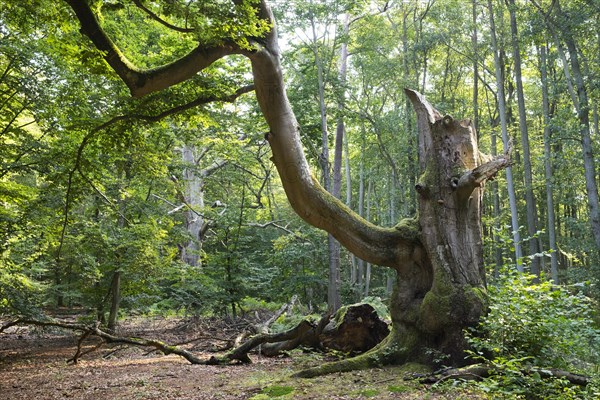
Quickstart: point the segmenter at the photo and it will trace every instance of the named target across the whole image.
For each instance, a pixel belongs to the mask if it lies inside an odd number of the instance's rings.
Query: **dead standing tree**
[[[416,186],[419,196],[419,217],[402,221],[394,228],[384,228],[373,225],[359,216],[322,188],[311,173],[298,134],[299,127],[286,95],[274,20],[269,6],[263,1],[256,3],[242,0],[233,2],[254,25],[260,20],[269,22],[270,27],[260,39],[247,34],[242,45],[239,40],[228,38],[212,41],[210,45],[201,44],[185,56],[168,64],[147,70],[138,69],[128,60],[107,35],[86,0],[64,0],[70,5],[81,25],[81,30],[102,53],[105,60],[126,84],[135,98],[165,89],[190,79],[219,59],[234,54],[243,54],[251,63],[257,100],[270,130],[266,137],[270,144],[275,164],[292,207],[307,222],[330,233],[343,245],[362,260],[395,269],[397,276],[390,309],[392,318],[393,332],[376,348],[356,358],[305,371],[302,375],[309,376],[382,364],[412,361],[430,363],[435,352],[448,354],[448,362],[456,364],[464,361],[463,329],[476,323],[486,309],[487,301],[482,263],[482,239],[480,221],[482,184],[510,163],[507,154],[490,160],[478,151],[475,131],[470,121],[457,121],[449,116],[442,116],[417,92],[406,90],[418,116],[421,179]],[[247,12],[251,4],[258,19]],[[195,29],[187,29],[180,34],[194,34]]]

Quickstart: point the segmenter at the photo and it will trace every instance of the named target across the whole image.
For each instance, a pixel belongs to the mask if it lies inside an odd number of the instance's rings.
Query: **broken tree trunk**
[[[332,349],[349,353],[362,353],[374,347],[389,335],[389,326],[378,315],[374,308],[368,304],[356,304],[342,307],[326,327],[320,335],[320,341],[323,347],[328,349]]]
[[[330,314],[326,314],[316,324],[305,319],[295,327],[285,332],[273,334],[261,333],[252,337],[220,359],[214,358],[215,362],[238,360],[242,362],[250,362],[249,352],[260,346],[259,352],[263,355],[271,357],[296,348],[300,346],[318,349],[331,349],[355,354],[364,352],[374,347],[389,334],[388,324],[382,320],[372,306],[368,304],[357,304],[341,307],[332,319]]]
[[[323,365],[300,372],[296,376],[309,377],[335,372],[347,371],[390,363],[399,364],[411,361],[432,365],[440,360],[449,365],[464,365],[466,344],[463,333],[465,328],[476,324],[487,309],[487,297],[482,252],[481,203],[484,183],[511,163],[508,153],[494,158],[479,153],[476,132],[470,120],[458,121],[448,115],[444,116],[434,109],[420,93],[407,89],[406,92],[416,111],[419,134],[419,163],[421,175],[415,187],[419,197],[418,218],[402,220],[395,228],[404,237],[417,237],[411,246],[400,246],[411,255],[390,265],[398,273],[390,305],[393,332],[371,351],[351,359]]]

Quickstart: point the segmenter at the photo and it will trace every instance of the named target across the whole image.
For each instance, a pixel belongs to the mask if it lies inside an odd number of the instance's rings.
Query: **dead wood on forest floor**
[[[268,333],[268,327],[293,304],[294,298],[290,303],[283,306],[272,316],[264,322],[252,325],[257,334],[251,336],[232,349],[231,340],[224,338],[217,338],[213,335],[200,335],[192,339],[169,344],[155,339],[147,339],[134,335],[124,336],[108,332],[100,328],[99,323],[91,325],[50,318],[42,320],[30,319],[18,319],[0,326],[0,333],[11,327],[19,325],[29,325],[45,327],[56,327],[80,333],[75,354],[66,361],[75,364],[82,357],[101,348],[104,344],[119,344],[149,349],[148,354],[157,351],[165,355],[174,354],[184,358],[192,364],[209,365],[223,365],[233,363],[247,364],[252,362],[248,354],[257,349],[263,356],[272,357],[301,346],[320,350],[326,348],[342,351],[349,353],[366,351],[383,339],[388,333],[387,324],[380,319],[374,309],[369,304],[359,304],[344,307],[332,320],[331,314],[326,314],[317,322],[304,319],[287,331],[276,333]],[[199,341],[205,338],[225,341],[229,344],[224,350],[231,349],[221,356],[212,356],[207,359],[200,358],[191,351],[181,347],[182,345]],[[83,349],[85,343],[93,337],[99,338],[100,342],[88,349]]]
[[[206,364],[206,361],[200,359],[190,352],[177,346],[172,346],[164,343],[158,340],[119,336],[101,330],[98,323],[94,325],[87,325],[74,323],[52,319],[42,321],[29,319],[18,319],[3,325],[0,329],[0,333],[13,326],[20,325],[30,325],[46,327],[56,327],[81,332],[76,351],[73,357],[66,361],[76,364],[81,356],[87,354],[100,348],[103,344],[110,343],[119,343],[139,347],[150,347],[161,352],[166,355],[171,354],[179,355],[193,364]],[[90,336],[95,336],[103,340],[90,350],[82,351],[82,345]]]
[[[450,368],[437,371],[430,374],[415,374],[411,377],[406,378],[407,380],[414,379],[418,379],[420,383],[429,384],[436,384],[448,380],[463,380],[480,381],[486,378],[496,375],[501,375],[502,372],[490,365],[484,363],[480,363],[458,368]],[[565,379],[574,385],[585,386],[589,384],[592,378],[582,375],[563,370],[552,368],[529,367],[520,371],[526,375],[539,374],[540,377],[545,379],[550,378],[556,378]]]

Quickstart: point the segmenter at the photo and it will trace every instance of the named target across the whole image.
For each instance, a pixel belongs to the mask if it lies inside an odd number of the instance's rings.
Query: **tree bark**
[[[472,0],[472,14],[473,32],[472,36],[473,56],[473,94],[472,98],[474,118],[474,128],[477,130],[479,127],[479,103],[478,99],[479,89],[479,63],[478,50],[479,42],[478,44],[477,17],[477,0]]]
[[[596,179],[596,170],[592,142],[590,134],[589,105],[588,95],[579,59],[580,57],[572,30],[572,23],[562,9],[558,0],[554,4],[557,6],[553,8],[557,14],[556,21],[551,18],[549,12],[547,15],[536,1],[531,0],[546,21],[548,29],[552,32],[561,59],[570,94],[578,116],[586,186],[591,229],[596,246],[600,250],[600,199]],[[566,44],[569,55],[569,61],[565,56],[559,38],[559,34]],[[569,63],[572,70],[572,78],[568,67]],[[573,86],[573,80],[575,82],[576,94]]]
[[[185,200],[188,205],[185,215],[185,219],[186,229],[191,238],[183,247],[181,253],[181,260],[191,266],[198,266],[199,264],[202,241],[201,233],[205,222],[203,217],[196,212],[196,210],[202,210],[204,206],[203,182],[196,172],[196,155],[195,147],[190,145],[184,145],[182,149],[182,160],[186,166],[183,171],[183,180],[185,187]]]
[[[556,2],[561,17],[564,21],[564,29],[561,30],[569,53],[573,76],[577,92],[577,98],[579,106],[577,112],[580,125],[580,132],[584,165],[584,172],[586,183],[587,194],[591,228],[592,232],[597,248],[600,249],[600,201],[596,179],[596,171],[593,148],[590,133],[589,111],[590,111],[586,85],[585,84],[579,61],[579,52],[577,48],[573,34],[570,27],[570,23],[560,8],[560,1]]]
[[[339,154],[335,154],[338,150],[338,145],[339,125],[336,134],[336,140],[334,152],[337,162],[337,176],[334,162],[333,178],[330,171],[329,150],[329,138],[327,120],[327,109],[325,101],[325,83],[323,61],[319,53],[315,19],[311,12],[310,19],[313,37],[313,52],[317,69],[318,93],[320,114],[321,118],[321,129],[322,151],[319,157],[319,162],[321,167],[323,183],[324,188],[338,198],[340,189],[341,179],[341,141],[340,143]],[[330,233],[327,239],[329,272],[328,277],[328,307],[331,312],[335,312],[340,308],[341,304],[340,245]]]
[[[121,270],[116,270],[113,274],[110,290],[111,292],[111,304],[107,324],[107,328],[109,332],[115,332],[116,330],[118,319],[118,312],[120,307],[121,295]]]
[[[373,183],[371,178],[368,179],[366,202],[366,213],[365,217],[367,221],[371,221],[371,208],[373,187]],[[364,279],[364,291],[363,296],[367,297],[369,296],[371,276],[371,271],[372,267],[371,263],[367,262],[366,265]]]

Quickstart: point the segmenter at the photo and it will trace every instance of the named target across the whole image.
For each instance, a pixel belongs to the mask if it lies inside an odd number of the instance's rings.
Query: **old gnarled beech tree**
[[[255,3],[257,17],[270,22],[272,27],[261,38],[245,37],[250,46],[242,46],[230,39],[221,40],[219,45],[200,45],[185,56],[171,63],[148,70],[140,70],[127,59],[105,32],[86,0],[66,0],[81,24],[81,30],[103,54],[105,60],[129,88],[132,96],[139,97],[162,90],[192,78],[215,61],[232,54],[242,54],[248,58],[252,67],[256,97],[270,130],[267,138],[272,149],[273,159],[292,207],[307,222],[330,233],[345,247],[363,260],[395,269],[397,274],[391,305],[393,331],[380,345],[359,357],[301,372],[301,377],[390,363],[418,362],[432,363],[432,354],[448,354],[447,362],[455,364],[463,362],[465,345],[462,331],[467,326],[475,324],[486,310],[487,302],[482,256],[481,208],[482,184],[510,163],[508,155],[492,158],[484,156],[478,150],[475,130],[469,120],[458,121],[449,116],[443,116],[431,106],[421,94],[411,90],[405,90],[417,113],[419,136],[420,179],[416,187],[419,197],[419,214],[413,219],[403,220],[394,228],[378,227],[363,219],[323,189],[311,173],[298,134],[299,127],[287,97],[280,63],[276,29],[272,13],[265,1]]]

